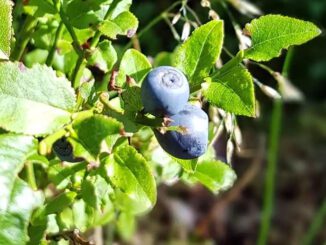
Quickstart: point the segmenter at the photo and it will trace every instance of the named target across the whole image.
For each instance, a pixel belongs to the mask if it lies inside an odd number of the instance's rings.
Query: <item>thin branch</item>
[[[177,6],[177,5],[182,4],[183,1],[177,1],[171,5],[155,18],[142,29],[137,35],[138,39],[142,39],[140,38],[149,30],[163,19],[166,14]],[[130,40],[125,47],[124,50],[126,50],[132,46],[132,40]]]

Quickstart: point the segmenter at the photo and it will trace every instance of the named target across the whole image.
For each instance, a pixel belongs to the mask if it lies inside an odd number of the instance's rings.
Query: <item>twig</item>
[[[185,5],[185,7],[192,15],[195,19],[198,24],[201,25],[202,25],[202,24],[198,16],[194,10],[187,5]]]
[[[58,233],[46,235],[46,240],[58,241],[62,239],[70,241],[72,244],[77,245],[95,245],[92,241],[88,241],[81,236],[79,230],[76,229],[72,231],[63,231]]]
[[[164,18],[165,14],[167,13],[178,5],[182,3],[184,1],[176,1],[155,18],[142,29],[137,35],[138,39],[142,39],[140,38],[149,30]],[[125,47],[124,50],[126,50],[132,46],[132,40],[130,40]]]

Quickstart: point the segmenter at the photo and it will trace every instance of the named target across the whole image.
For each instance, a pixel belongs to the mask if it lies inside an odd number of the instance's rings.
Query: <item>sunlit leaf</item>
[[[75,94],[68,80],[63,77],[57,77],[56,73],[51,68],[37,64],[30,69],[23,66],[23,64],[6,62],[7,63],[0,63],[0,126],[9,131],[20,133],[36,135],[48,134],[53,132],[61,127],[65,124],[70,122],[71,113],[75,106]]]
[[[279,15],[266,15],[254,20],[250,23],[246,25],[245,30],[252,40],[252,45],[249,49],[245,50],[245,57],[257,61],[267,61],[280,55],[282,49],[286,49],[292,45],[300,45],[312,39],[320,34],[321,32],[315,25],[310,22],[304,21],[297,19]]]
[[[181,70],[186,74],[189,80],[190,84],[192,90],[200,89],[200,85],[203,81],[204,78],[208,76],[209,72],[220,55],[223,43],[224,34],[223,21],[213,20],[203,25],[194,31],[188,40],[177,49],[174,55],[174,65]]]

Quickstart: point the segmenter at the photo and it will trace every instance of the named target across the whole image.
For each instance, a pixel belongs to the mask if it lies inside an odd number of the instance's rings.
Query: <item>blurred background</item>
[[[170,185],[162,184],[159,188],[158,202],[153,211],[146,216],[139,219],[139,225],[136,233],[129,244],[256,244],[260,233],[262,216],[271,213],[271,222],[268,234],[268,244],[283,245],[301,244],[308,240],[312,244],[326,245],[326,83],[326,38],[325,34],[326,18],[326,0],[259,0],[250,2],[265,14],[276,13],[311,21],[321,28],[323,34],[309,43],[293,49],[293,57],[289,70],[289,79],[298,90],[300,100],[293,102],[285,102],[282,108],[280,139],[276,145],[280,149],[275,169],[268,167],[269,136],[272,120],[274,104],[272,99],[266,96],[256,87],[256,94],[260,104],[260,116],[254,119],[242,117],[237,118],[243,137],[242,149],[233,156],[233,166],[238,176],[235,186],[225,193],[215,196],[201,186],[190,187],[182,183]],[[171,52],[179,43],[174,38],[168,26],[164,21],[160,21],[156,26],[145,33],[140,40],[142,53],[154,58],[162,51]],[[134,2],[132,10],[140,21],[139,32],[143,28],[175,1],[167,0],[161,1],[143,0]],[[218,1],[211,0],[212,7],[225,22],[225,45],[234,55],[238,50],[238,42],[228,14]],[[242,28],[253,18],[247,10],[251,5],[239,4],[240,0],[229,4],[229,10]],[[276,81],[264,70],[249,64],[249,68],[253,75],[266,85],[277,88]],[[192,0],[188,2],[203,23],[208,21],[208,9],[202,7],[199,0]],[[269,190],[275,193],[275,200],[267,201],[267,214],[263,212],[263,201],[266,197],[265,178],[269,179]],[[266,64],[276,71],[282,72],[285,54]],[[222,158],[227,138],[222,135],[217,142],[216,147]],[[182,31],[182,24],[177,24],[176,29],[179,35]],[[275,171],[275,183],[272,182],[274,169]],[[226,56],[222,52],[222,61]]]

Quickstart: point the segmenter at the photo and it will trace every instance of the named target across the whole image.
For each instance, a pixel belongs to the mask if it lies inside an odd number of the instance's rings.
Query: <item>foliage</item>
[[[210,142],[207,153],[198,159],[190,160],[176,159],[159,150],[151,129],[176,130],[162,126],[164,119],[144,114],[140,96],[140,86],[147,73],[152,69],[152,62],[137,49],[128,49],[129,44],[122,46],[118,41],[120,37],[131,38],[137,44],[138,19],[130,11],[131,0],[96,0],[86,1],[78,0],[64,1],[32,0],[25,4],[20,14],[25,23],[19,26],[14,40],[12,33],[12,3],[8,0],[0,0],[0,128],[0,244],[41,244],[49,234],[60,234],[64,231],[77,228],[83,231],[114,221],[122,238],[128,239],[135,229],[136,216],[149,212],[157,200],[157,184],[170,178],[165,173],[173,169],[169,176],[190,183],[201,183],[216,194],[231,187],[237,177],[230,166],[216,159],[213,146],[220,125],[214,120],[221,117],[230,138],[230,145],[237,144],[235,131],[236,115],[256,117],[256,100],[254,90],[254,79],[245,66],[245,60],[266,61],[279,56],[282,49],[304,43],[321,33],[312,23],[277,15],[267,15],[254,20],[246,25],[244,33],[250,36],[252,44],[233,57],[222,67],[216,65],[222,51],[224,38],[224,22],[214,19],[200,26],[188,37],[185,29],[183,37],[189,38],[172,53],[161,52],[155,60],[154,65],[168,62],[182,70],[189,80],[192,92],[191,99],[201,99],[212,110],[210,128]],[[81,161],[71,163],[63,162],[53,153],[52,145],[64,136],[72,147],[73,155]],[[180,4],[187,24],[185,1],[172,5],[169,11]],[[35,180],[35,172],[42,177]],[[231,146],[227,153],[233,155]],[[240,42],[245,40],[242,34]],[[32,49],[26,48],[28,43]]]

